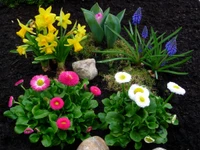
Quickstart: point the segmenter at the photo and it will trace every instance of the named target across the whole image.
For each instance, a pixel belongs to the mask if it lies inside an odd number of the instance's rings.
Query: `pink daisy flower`
[[[58,80],[62,83],[68,86],[74,86],[78,84],[79,82],[79,77],[76,72],[70,71],[64,71],[60,73]]]
[[[71,123],[69,119],[65,117],[63,117],[58,119],[57,119],[56,123],[58,128],[62,130],[68,130],[66,129],[70,128]]]
[[[24,80],[22,79],[19,80],[13,85],[17,86],[24,82]]]
[[[94,94],[96,96],[102,95],[101,94],[101,90],[96,86],[91,86],[90,88],[90,92]]]
[[[24,134],[30,134],[34,132],[35,131],[31,128],[27,127],[24,131]]]
[[[30,84],[33,90],[34,89],[36,91],[42,91],[49,87],[50,85],[50,79],[45,75],[37,75],[35,76],[31,79]]]
[[[11,96],[10,95],[8,103],[8,107],[12,107],[14,98],[15,97]]]
[[[89,126],[86,131],[87,133],[90,132],[91,132],[92,128],[92,126]]]
[[[55,97],[51,99],[50,102],[50,106],[53,110],[57,110],[61,109],[64,105],[64,102],[62,98],[58,97]]]

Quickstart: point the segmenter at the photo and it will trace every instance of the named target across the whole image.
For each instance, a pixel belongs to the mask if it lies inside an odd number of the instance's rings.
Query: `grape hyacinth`
[[[142,38],[146,39],[148,36],[148,31],[147,26],[144,26],[142,33]]]
[[[135,25],[140,24],[140,23],[142,16],[141,7],[139,7],[136,11],[132,17],[132,23]]]
[[[174,38],[173,38],[169,41],[166,43],[165,47],[167,51],[167,54],[170,56],[174,55],[177,51],[177,44],[175,36]]]

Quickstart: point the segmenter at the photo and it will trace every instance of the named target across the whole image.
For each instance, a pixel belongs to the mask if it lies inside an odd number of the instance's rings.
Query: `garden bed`
[[[152,0],[151,2],[147,1],[133,0],[135,1],[127,0],[122,1],[119,0],[99,1],[99,5],[104,9],[110,7],[113,14],[116,13],[123,9],[127,9],[122,22],[126,27],[133,14],[138,7],[142,7],[143,14],[142,25],[152,26],[159,33],[165,32],[168,34],[180,27],[182,28],[177,39],[178,52],[185,52],[192,49],[193,50],[192,59],[181,69],[189,73],[187,76],[178,76],[165,74],[161,74],[161,78],[157,82],[157,86],[160,91],[160,96],[166,96],[162,95],[166,89],[167,82],[172,81],[179,84],[186,90],[186,94],[183,96],[176,96],[172,99],[171,103],[173,107],[172,112],[177,114],[179,122],[178,126],[169,125],[168,132],[168,141],[165,145],[148,144],[144,144],[142,150],[149,150],[159,146],[171,150],[198,150],[200,147],[200,119],[200,115],[199,111],[200,107],[199,95],[199,89],[200,81],[199,74],[200,70],[199,63],[200,54],[199,50],[200,28],[200,3],[196,0],[185,1],[177,0],[178,1],[170,0],[166,1]],[[36,15],[39,8],[35,5],[26,5],[22,4],[15,8],[9,8],[0,4],[0,25],[1,29],[0,40],[0,60],[0,77],[1,83],[0,88],[1,92],[0,97],[0,146],[2,150],[15,150],[19,149],[24,150],[28,150],[35,149],[40,150],[44,149],[40,143],[34,144],[30,143],[27,135],[17,135],[13,130],[15,122],[3,116],[3,112],[8,109],[7,104],[10,95],[16,97],[24,92],[20,88],[14,87],[14,83],[18,80],[24,78],[24,86],[28,87],[30,79],[37,74],[47,74],[51,77],[55,76],[56,72],[52,70],[44,73],[40,65],[31,65],[32,57],[25,58],[15,54],[11,54],[9,51],[21,43],[20,39],[15,34],[19,29],[16,18],[20,19],[20,21],[25,22]],[[68,1],[62,2],[56,2],[52,6],[54,12],[59,14],[60,8],[71,13],[71,18],[76,19],[82,24],[85,24],[84,16],[80,8],[84,8],[88,9],[96,2],[88,0],[83,1],[79,0],[72,1]],[[105,82],[102,81],[102,77],[98,76],[91,82],[102,89],[102,94],[98,99],[100,106],[97,111],[101,111],[103,107],[101,100],[106,95],[107,97],[110,93],[105,90]],[[97,68],[102,72],[107,72],[107,64],[97,64]],[[67,146],[67,149],[75,150],[81,142],[77,140],[74,145]],[[92,134],[104,137],[106,132],[93,131]],[[71,70],[71,63],[75,60],[71,59],[66,64],[68,70]],[[127,150],[132,149],[134,144],[130,143],[125,149]],[[119,147],[110,147],[111,150],[124,149]],[[49,149],[56,149],[54,148],[46,148]],[[121,32],[125,35],[124,31]]]

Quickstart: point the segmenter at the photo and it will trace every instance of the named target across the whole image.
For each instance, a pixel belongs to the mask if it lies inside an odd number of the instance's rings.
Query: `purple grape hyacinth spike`
[[[170,56],[174,55],[177,51],[177,44],[175,36],[174,38],[173,38],[169,41],[166,43],[165,47],[167,51],[167,54]]]
[[[135,25],[140,24],[140,23],[142,16],[141,7],[139,7],[136,11],[132,17],[132,23]]]
[[[148,36],[148,31],[147,26],[144,26],[142,33],[142,38],[146,39]]]

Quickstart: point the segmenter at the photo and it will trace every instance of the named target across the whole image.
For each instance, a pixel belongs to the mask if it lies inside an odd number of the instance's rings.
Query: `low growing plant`
[[[17,52],[21,55],[25,55],[26,57],[26,52],[33,52],[34,58],[33,63],[41,63],[44,70],[48,70],[49,60],[56,60],[59,72],[65,70],[65,63],[68,56],[73,47],[75,52],[78,52],[83,49],[80,43],[84,38],[86,38],[85,34],[86,34],[85,26],[82,26],[76,22],[74,24],[72,28],[68,31],[68,26],[72,24],[71,20],[69,19],[71,14],[69,13],[65,14],[61,8],[60,13],[57,17],[55,13],[51,13],[52,7],[50,6],[46,9],[39,7],[39,14],[35,16],[35,19],[30,19],[26,25],[23,24],[18,20],[19,25],[21,28],[16,34],[21,37],[24,44],[19,46],[17,46],[17,50],[12,50],[11,52],[17,53]],[[53,24],[57,21],[57,26],[60,27],[60,30],[56,29]]]
[[[110,58],[105,60],[99,61],[97,62],[102,63],[104,63],[112,61],[121,60],[125,60],[134,65],[139,65],[142,63],[146,66],[152,70],[153,74],[155,74],[156,79],[158,79],[158,73],[160,72],[169,73],[177,75],[185,75],[188,73],[179,71],[180,66],[187,62],[191,57],[190,55],[192,51],[193,50],[190,50],[181,54],[176,54],[177,50],[177,45],[176,41],[177,35],[181,28],[179,28],[168,36],[165,36],[165,33],[162,34],[158,36],[157,37],[156,33],[152,27],[151,30],[150,35],[149,35],[147,26],[144,26],[144,27],[141,34],[139,31],[138,26],[140,24],[142,16],[141,8],[139,7],[134,14],[132,18],[132,24],[131,24],[129,20],[129,29],[125,27],[124,27],[132,43],[130,43],[118,33],[108,26],[108,30],[109,29],[121,39],[126,44],[129,49],[125,50],[127,51],[121,50],[112,50],[98,51],[97,53],[107,54],[108,55],[112,55],[114,54],[118,57],[114,58]],[[133,23],[134,27],[134,29],[132,26]],[[121,55],[121,57],[117,56]]]
[[[6,116],[16,121],[14,129],[17,134],[29,134],[29,138],[30,142],[35,143],[40,141],[44,147],[48,147],[60,145],[62,147],[66,144],[72,144],[77,138],[82,140],[90,136],[90,132],[92,129],[96,129],[98,124],[97,119],[98,118],[94,111],[94,109],[98,106],[98,102],[93,97],[101,94],[101,90],[95,86],[91,86],[89,92],[86,87],[89,83],[88,80],[79,81],[79,76],[75,72],[71,71],[65,71],[60,73],[58,79],[51,79],[44,75],[37,75],[32,78],[30,82],[31,88],[25,89],[23,85],[23,79],[16,82],[15,86],[20,85],[24,89],[24,93],[16,99],[12,96],[10,97],[8,105],[11,109],[4,112],[4,116]]]
[[[116,82],[122,86],[122,90],[112,94],[109,98],[102,99],[102,103],[104,104],[104,112],[100,112],[98,115],[102,123],[102,129],[109,129],[110,132],[105,136],[105,140],[108,146],[117,146],[126,147],[129,142],[134,141],[135,145],[134,146],[135,149],[141,149],[143,140],[147,143],[154,143],[161,144],[167,142],[167,129],[169,124],[178,125],[178,122],[176,114],[172,114],[168,111],[173,108],[169,101],[172,97],[174,93],[183,95],[185,94],[185,90],[175,83],[171,82],[167,83],[167,88],[172,92],[166,100],[152,93],[144,86],[136,84],[131,85],[128,91],[124,88],[126,83],[131,82],[131,75],[125,72],[119,72],[115,74],[115,78]]]
[[[105,40],[108,48],[112,48],[114,44],[117,39],[117,35],[112,32],[108,29],[108,27],[113,29],[115,32],[119,34],[121,31],[121,21],[123,18],[125,11],[125,10],[122,11],[117,14],[116,16],[110,13],[110,8],[107,8],[104,12],[101,8],[98,4],[99,3],[97,3],[93,5],[90,10],[87,10],[83,8],[82,9],[85,19],[92,33],[95,40],[98,44],[103,44],[101,43]]]

